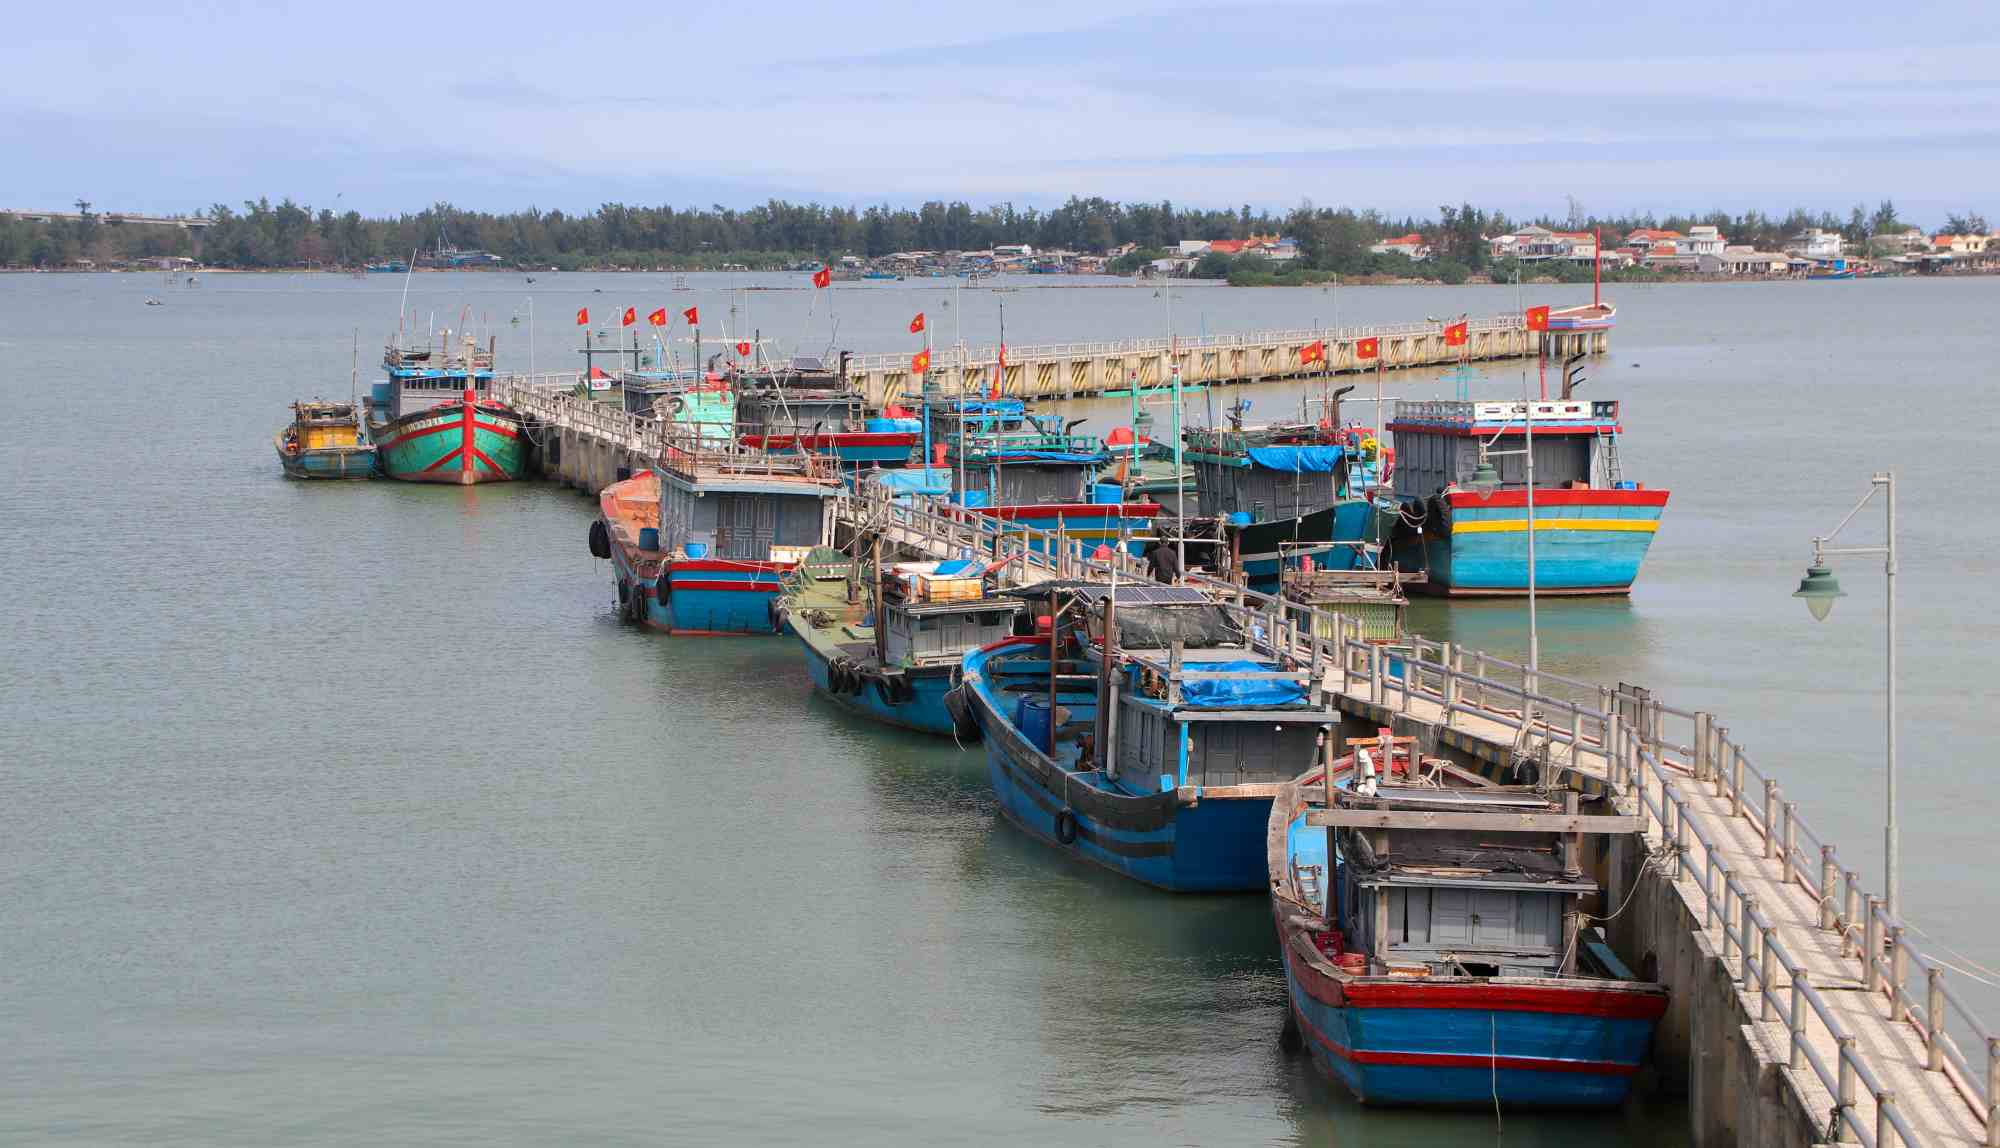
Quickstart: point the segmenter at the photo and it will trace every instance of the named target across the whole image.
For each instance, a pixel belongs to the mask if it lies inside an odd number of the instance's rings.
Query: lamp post
[[[1536,581],[1535,494],[1533,455],[1533,401],[1524,399],[1521,406],[1524,413],[1525,443],[1523,450],[1491,451],[1487,442],[1480,443],[1478,466],[1468,484],[1484,497],[1489,496],[1502,485],[1497,471],[1489,460],[1496,457],[1525,456],[1525,499],[1526,507],[1528,618],[1527,691],[1531,694],[1538,693],[1539,643]],[[1524,699],[1524,709],[1531,708],[1531,703]],[[1493,436],[1497,439],[1504,429]]]
[[[1889,919],[1896,919],[1899,902],[1899,837],[1897,823],[1897,639],[1895,578],[1898,571],[1895,528],[1895,481],[1893,471],[1872,474],[1869,491],[1828,535],[1813,538],[1813,558],[1793,596],[1804,601],[1815,620],[1825,620],[1836,599],[1846,595],[1825,559],[1831,555],[1882,556],[1884,560],[1886,612],[1885,641],[1885,728],[1886,780],[1884,837],[1885,855],[1885,886],[1884,909]],[[1834,547],[1828,545],[1880,491],[1885,501],[1885,544],[1878,546]]]

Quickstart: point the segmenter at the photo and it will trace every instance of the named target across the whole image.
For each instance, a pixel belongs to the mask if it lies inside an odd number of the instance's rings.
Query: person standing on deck
[[[1178,556],[1175,549],[1159,541],[1148,543],[1144,556],[1150,567],[1156,581],[1167,584],[1176,584],[1181,574]]]

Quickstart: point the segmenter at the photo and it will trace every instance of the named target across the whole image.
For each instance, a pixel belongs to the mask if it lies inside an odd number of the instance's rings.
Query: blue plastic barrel
[[[659,532],[657,528],[649,527],[642,527],[639,532],[639,545],[642,550],[655,551],[659,550]]]
[[[1112,483],[1099,483],[1092,487],[1090,499],[1091,503],[1100,505],[1109,504],[1120,504],[1123,500],[1123,491],[1120,485]]]
[[[1234,526],[1249,526],[1253,520],[1250,513],[1241,511],[1231,513],[1228,517],[1229,523]]]
[[[961,492],[959,499],[960,505],[969,508],[986,507],[989,503],[989,492],[982,490],[966,490]]]
[[[688,541],[684,547],[687,557],[694,559],[704,558],[708,551],[707,543],[696,541]]]
[[[1029,695],[1020,697],[1017,712],[1016,725],[1025,738],[1038,749],[1046,752],[1050,749],[1051,717],[1047,697]]]

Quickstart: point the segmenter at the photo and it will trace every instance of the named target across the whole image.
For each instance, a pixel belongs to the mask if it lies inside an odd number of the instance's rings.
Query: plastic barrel
[[[1091,503],[1100,505],[1111,504],[1120,504],[1123,500],[1123,492],[1121,486],[1111,483],[1100,483],[1093,486],[1091,492]]]
[[[1229,513],[1228,518],[1229,524],[1235,526],[1249,526],[1253,520],[1250,513],[1242,511]]]
[[[697,559],[704,558],[708,551],[707,543],[696,541],[688,541],[684,547],[687,558]]]
[[[655,551],[659,550],[659,532],[657,528],[649,527],[642,527],[639,532],[639,545],[642,550]]]
[[[1046,752],[1050,749],[1051,720],[1047,697],[1024,696],[1019,699],[1016,725],[1025,738],[1038,749]]]

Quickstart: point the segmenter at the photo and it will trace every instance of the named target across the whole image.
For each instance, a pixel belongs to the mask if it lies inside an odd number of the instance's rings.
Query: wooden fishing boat
[[[292,403],[293,421],[276,435],[273,442],[285,473],[290,477],[361,480],[373,477],[376,470],[376,448],[364,439],[354,404],[317,401]]]
[[[835,550],[816,550],[788,576],[777,607],[781,625],[800,639],[813,687],[845,709],[877,721],[943,736],[953,735],[956,723],[944,703],[965,654],[1010,635],[1021,600],[989,596],[982,585],[983,564],[976,561],[881,563],[872,559],[858,560]]]
[[[590,526],[588,544],[591,555],[612,560],[621,614],[636,624],[677,634],[770,634],[778,632],[775,602],[785,577],[814,547],[828,544],[832,528],[831,500],[841,491],[831,466],[812,455],[777,456],[703,438],[698,428],[668,428],[661,471],[646,470],[606,487],[600,495],[600,518]]]
[[[961,683],[946,702],[976,725],[986,741],[990,778],[1006,819],[1060,851],[1163,890],[1178,892],[1252,891],[1267,888],[1261,833],[1279,785],[1317,761],[1341,717],[1308,668],[1285,664],[1258,638],[1257,621],[1188,587],[1132,582],[1113,587],[1096,583],[1048,583],[1011,592],[1031,599],[1050,621],[1043,633],[1000,641],[965,656]]]
[[[1349,457],[1335,409],[1326,422],[1304,421],[1245,426],[1240,406],[1226,427],[1185,430],[1186,458],[1194,467],[1202,510],[1225,520],[1234,571],[1252,589],[1268,593],[1277,591],[1283,570],[1309,560],[1321,569],[1359,569],[1373,528],[1372,504],[1352,489]]]
[[[1668,1002],[1665,988],[1636,978],[1596,929],[1583,927],[1582,906],[1597,905],[1602,890],[1590,874],[1599,850],[1583,843],[1592,834],[1636,832],[1639,821],[1566,789],[1500,785],[1446,760],[1419,756],[1408,738],[1352,739],[1348,755],[1280,787],[1270,811],[1265,842],[1272,904],[1290,998],[1286,1042],[1302,1044],[1321,1068],[1366,1103],[1388,1105],[1605,1107],[1622,1103]]]
[[[1381,499],[1381,534],[1397,567],[1428,575],[1419,589],[1438,595],[1523,595],[1529,587],[1529,480],[1524,456],[1531,418],[1536,463],[1533,478],[1534,583],[1537,594],[1600,595],[1629,593],[1657,529],[1670,493],[1624,480],[1619,464],[1620,404],[1614,400],[1580,400],[1565,396],[1561,399],[1499,402],[1455,400],[1399,401],[1390,425],[1400,454],[1392,491]],[[1489,459],[1487,445],[1497,442],[1508,448]]]
[[[469,336],[455,345],[448,335],[434,344],[406,345],[394,340],[385,347],[386,382],[378,383],[369,402],[368,428],[384,475],[402,481],[464,485],[512,481],[524,475],[528,451],[520,415],[487,395],[493,379],[493,347],[480,348]]]

